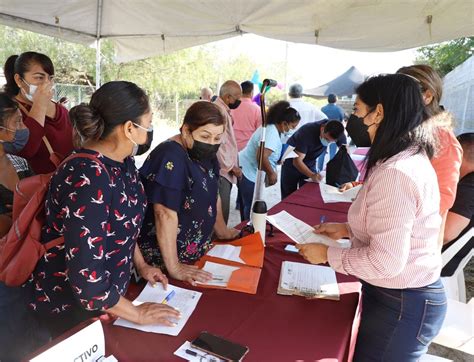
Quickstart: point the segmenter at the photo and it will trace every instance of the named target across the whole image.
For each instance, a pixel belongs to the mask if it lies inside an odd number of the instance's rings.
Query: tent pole
[[[101,32],[102,18],[103,4],[103,0],[97,0],[97,9],[96,32],[96,89],[98,89],[101,85]]]
[[[98,89],[101,85],[101,40],[100,38],[96,40],[96,89]]]

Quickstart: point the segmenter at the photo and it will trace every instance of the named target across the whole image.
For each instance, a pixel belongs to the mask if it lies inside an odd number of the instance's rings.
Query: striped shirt
[[[373,285],[388,288],[399,289],[425,286],[439,279],[441,267],[441,254],[437,243],[441,219],[439,212],[440,196],[436,176],[428,158],[422,154],[413,155],[413,150],[406,150],[375,166],[349,210],[348,217],[348,224],[352,245],[351,249],[328,248],[328,263],[338,272],[354,275]]]

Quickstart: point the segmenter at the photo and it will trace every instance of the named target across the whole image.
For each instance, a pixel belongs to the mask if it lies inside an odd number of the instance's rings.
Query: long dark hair
[[[111,81],[101,86],[92,96],[89,104],[81,104],[72,108],[69,113],[72,124],[84,142],[88,140],[103,140],[118,126],[130,120],[140,125],[140,117],[150,111],[149,101],[147,96],[143,89],[131,82],[125,81]]]
[[[6,61],[4,67],[4,73],[6,80],[4,87],[5,92],[11,97],[13,98],[19,93],[20,89],[14,79],[14,75],[18,73],[21,78],[24,78],[24,73],[28,71],[33,63],[41,66],[45,72],[51,76],[54,75],[54,66],[50,58],[44,54],[31,51],[29,52],[25,52],[20,55],[11,55]]]
[[[18,104],[13,100],[4,92],[0,92],[0,126],[6,127],[6,120],[14,114],[18,109]]]
[[[267,116],[267,124],[279,124],[285,122],[290,123],[301,120],[301,117],[297,110],[291,107],[290,103],[286,101],[278,101],[271,106],[268,111]]]
[[[384,117],[378,128],[368,155],[366,177],[370,171],[379,161],[383,162],[395,155],[410,148],[414,148],[414,154],[423,152],[431,158],[434,152],[432,133],[428,125],[423,123],[427,117],[420,88],[416,81],[410,77],[401,74],[378,75],[368,79],[357,88],[356,92],[359,98],[363,102],[372,110],[379,104],[383,105]]]

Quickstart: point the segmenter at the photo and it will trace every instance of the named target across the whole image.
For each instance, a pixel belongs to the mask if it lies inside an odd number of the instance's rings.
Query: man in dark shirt
[[[444,243],[447,244],[444,250],[448,248],[452,245],[471,228],[474,227],[474,223],[473,219],[474,213],[474,133],[466,133],[457,137],[463,149],[463,157],[460,172],[460,180],[458,184],[455,202],[453,206],[449,211],[447,216],[444,234]],[[474,238],[471,238],[461,250],[456,255],[443,269],[442,276],[448,276],[452,275],[463,258],[470,252],[474,245]]]
[[[298,156],[297,158],[287,159],[282,166],[281,183],[281,191],[282,199],[286,197],[304,184],[305,184],[305,179],[309,178],[318,183],[322,178],[316,169],[316,160],[321,153],[325,152],[328,145],[337,141],[338,146],[342,145],[341,139],[344,134],[344,128],[341,122],[334,120],[332,121],[324,120],[321,121],[309,123],[300,128],[288,141],[288,145],[293,146]]]

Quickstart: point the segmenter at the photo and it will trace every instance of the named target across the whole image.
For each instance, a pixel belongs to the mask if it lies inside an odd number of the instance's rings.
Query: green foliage
[[[457,66],[461,64],[473,54],[474,48],[474,37],[468,37],[466,38],[460,38],[452,41],[430,46],[421,47],[416,51],[420,54],[416,59],[416,63],[426,63],[430,65],[435,69],[443,76],[447,74]]]

